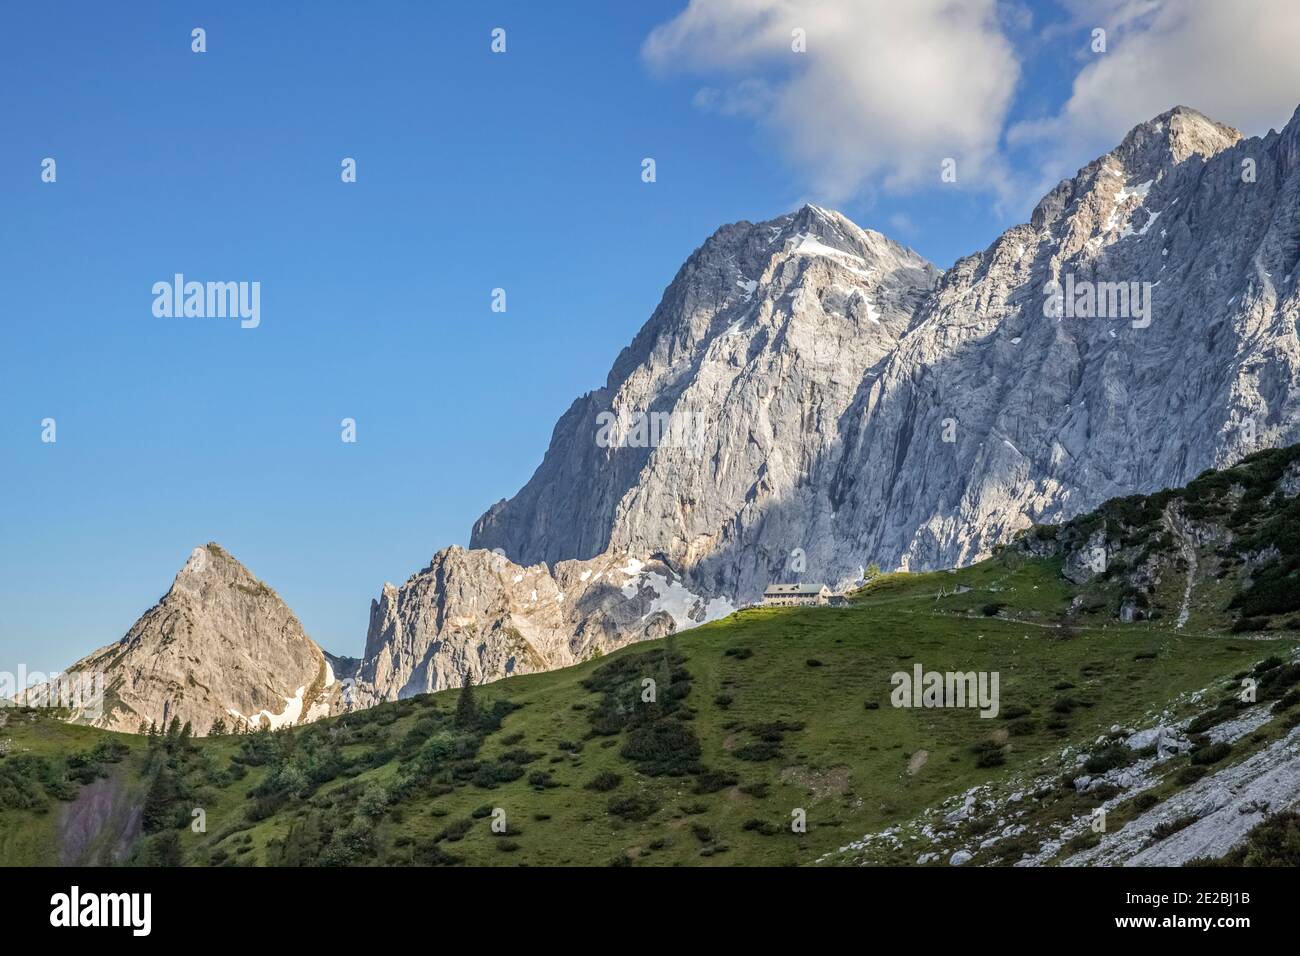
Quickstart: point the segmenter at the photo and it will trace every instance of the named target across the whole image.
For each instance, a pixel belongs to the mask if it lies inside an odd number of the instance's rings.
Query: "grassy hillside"
[[[475,864],[804,864],[865,834],[905,822],[957,792],[1033,770],[1068,744],[1091,741],[1114,725],[1141,726],[1167,704],[1276,654],[1289,655],[1297,642],[1292,634],[1244,641],[1217,631],[1174,631],[1171,621],[1061,623],[1075,594],[1051,559],[1019,562],[1003,557],[959,572],[888,576],[861,592],[850,609],[751,609],[680,636],[667,648],[655,641],[567,670],[506,680],[474,690],[480,717],[471,725],[456,725],[458,691],[420,697],[285,732],[171,742],[103,733],[12,710],[0,737],[11,741],[5,772],[24,759],[46,761],[42,779],[51,780],[108,740],[126,747],[118,762],[90,761],[100,773],[145,781],[163,775],[134,856],[137,861],[238,864],[294,863]],[[999,671],[1001,715],[987,720],[972,709],[909,709],[890,706],[890,675],[918,663],[933,671]],[[0,811],[0,858],[6,863],[53,862],[59,855],[60,823],[78,803],[46,785],[42,806]],[[640,702],[645,677],[658,681],[656,702]],[[806,811],[806,833],[790,832],[795,809]],[[206,813],[206,833],[190,829],[195,807]],[[498,807],[508,832],[491,829]]]
[[[0,863],[109,862],[223,865],[700,865],[783,865],[850,862],[915,863],[930,842],[944,850],[943,805],[979,786],[984,793],[1030,792],[1021,832],[976,851],[975,862],[1011,863],[1043,841],[1057,822],[1086,814],[1106,794],[1075,792],[1068,780],[1080,761],[1100,768],[1128,758],[1111,745],[1129,729],[1196,716],[1201,730],[1241,709],[1228,694],[1244,674],[1258,674],[1268,705],[1284,717],[1212,756],[1221,766],[1242,759],[1295,725],[1300,638],[1288,617],[1240,622],[1246,602],[1256,613],[1288,604],[1284,596],[1253,603],[1263,581],[1285,579],[1292,497],[1274,493],[1293,459],[1245,462],[1246,474],[1268,471],[1268,491],[1210,475],[1194,500],[1202,512],[1165,539],[1172,499],[1126,499],[1053,531],[1038,531],[991,560],[958,571],[886,575],[856,594],[848,608],[749,609],[665,641],[646,642],[563,671],[513,678],[478,688],[418,697],[283,732],[195,739],[118,735],[64,724],[45,712],[0,711]],[[997,672],[1000,714],[990,720],[972,708],[892,707],[891,675],[919,664],[927,671]],[[1209,758],[1201,748],[1167,762],[1160,787],[1142,798],[1145,807],[1195,780]],[[1072,566],[1101,537],[1112,557],[1106,571],[1080,576]],[[963,839],[999,822],[977,815],[961,824]],[[1197,520],[1237,531],[1225,537],[1193,532]],[[1130,624],[1119,621],[1125,603],[1143,609]]]

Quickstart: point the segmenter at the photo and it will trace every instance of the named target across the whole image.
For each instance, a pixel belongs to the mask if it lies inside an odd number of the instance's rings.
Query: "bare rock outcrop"
[[[491,551],[450,548],[436,554],[429,565],[399,587],[387,583],[372,605],[365,653],[356,685],[360,705],[460,686],[468,674],[478,682],[568,666],[635,640],[658,638],[726,615],[734,609],[725,599],[705,599],[686,589],[677,571],[658,559],[643,561],[628,555],[606,554],[587,561],[563,561],[550,568],[543,564],[522,567]]]
[[[305,633],[300,622],[279,596],[218,544],[196,547],[163,598],[140,618],[122,639],[84,657],[50,682],[27,691],[23,701],[38,706],[63,703],[71,707],[73,721],[130,733],[150,723],[164,729],[174,718],[191,724],[195,734],[206,734],[218,719],[229,728],[277,727],[314,720],[340,708],[341,678],[336,677],[330,658]]]

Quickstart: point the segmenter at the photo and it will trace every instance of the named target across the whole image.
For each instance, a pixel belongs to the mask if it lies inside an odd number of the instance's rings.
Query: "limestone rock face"
[[[164,727],[174,718],[191,723],[196,736],[206,734],[218,718],[232,729],[242,725],[276,727],[313,720],[340,708],[341,677],[336,676],[330,658],[307,636],[297,618],[278,595],[217,544],[196,548],[163,598],[134,624],[122,639],[79,660],[54,681],[27,692],[28,703],[45,704],[52,698],[74,704],[73,720],[113,730],[135,732],[142,723]],[[91,693],[74,693],[97,682],[103,687],[102,707]]]
[[[635,640],[657,638],[728,614],[734,609],[724,599],[705,600],[687,590],[674,570],[661,561],[609,554],[590,560],[520,566],[493,552],[452,547],[436,554],[429,565],[398,588],[388,583],[372,604],[364,658],[357,676],[356,692],[359,705],[460,686],[468,674],[477,682],[568,666]]]
[[[579,398],[560,419],[539,469],[513,499],[497,503],[474,524],[470,550],[449,547],[400,587],[386,585],[372,607],[363,660],[335,678],[344,688],[317,702],[330,670],[282,603],[183,572],[166,599],[99,659],[115,664],[133,646],[145,647],[120,673],[114,717],[126,728],[202,700],[212,713],[284,715],[303,689],[306,714],[375,701],[570,664],[624,643],[686,629],[756,598],[774,579],[851,583],[867,564],[922,570],[978,560],[1030,523],[1065,520],[1111,497],[1174,487],[1257,448],[1300,441],[1300,114],[1281,132],[1253,139],[1180,106],[1133,129],[1120,145],[1047,193],[1029,220],[943,273],[910,250],[831,211],[810,205],[773,221],[723,226],[684,263],[652,316],[614,363],[602,387]],[[229,637],[226,659],[208,652]]]
[[[740,223],[720,229],[685,263],[646,326],[613,365],[605,387],[578,400],[557,424],[550,448],[533,478],[513,500],[497,504],[474,525],[471,547],[498,548],[522,563],[592,557],[612,549],[641,556],[660,554],[683,567],[706,593],[753,597],[798,549],[810,550],[814,536],[833,534],[833,509],[827,495],[841,453],[850,410],[897,345],[940,272],[911,251],[832,212],[807,205],[798,212],[763,224]],[[635,431],[636,423],[662,415],[690,440],[661,440]],[[600,443],[602,417],[626,424],[627,441]]]
[[[973,561],[1032,521],[1053,522],[1090,509],[1110,497],[1182,485],[1206,468],[1227,464],[1250,451],[1300,438],[1297,264],[1300,248],[1300,117],[1279,134],[1250,141],[1190,110],[1178,108],[1134,129],[1117,149],[1093,162],[1042,200],[1029,224],[1011,229],[984,252],[958,262],[944,277],[861,404],[831,492],[851,549],[879,555],[882,564],[930,568]],[[1150,314],[1108,317],[1044,315],[1052,282],[1075,289],[1075,305],[1086,304],[1081,283],[1121,283],[1150,291]],[[818,554],[834,568],[846,560],[844,545],[837,540]]]
[[[1300,116],[1279,133],[1252,139],[1181,106],[1133,129],[1119,146],[1049,192],[1030,219],[942,275],[901,246],[816,206],[768,223],[725,226],[689,259],[651,319],[614,365],[605,387],[578,400],[560,420],[541,466],[517,496],[496,505],[475,524],[472,542],[525,562],[591,557],[611,549],[672,560],[699,593],[749,601],[771,580],[796,576],[844,583],[873,559],[885,567],[934,568],[975,561],[1033,521],[1056,521],[1090,509],[1109,497],[1175,486],[1254,449],[1299,440],[1300,321]],[[602,411],[626,418],[650,410],[703,419],[702,438],[694,447],[605,448],[593,440]]]

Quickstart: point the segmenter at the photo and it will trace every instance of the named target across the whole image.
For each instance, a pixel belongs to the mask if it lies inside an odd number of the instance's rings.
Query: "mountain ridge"
[[[1274,242],[1280,269],[1293,270],[1298,226],[1295,149],[1300,119],[1268,137],[1250,139],[1190,108],[1178,106],[1132,129],[1118,146],[1048,192],[1030,218],[940,275],[879,366],[864,367],[852,407],[839,414],[845,445],[800,466],[795,483],[823,484],[825,500],[792,506],[787,488],[765,510],[749,501],[722,507],[706,522],[697,521],[701,481],[680,489],[652,487],[656,457],[682,466],[682,455],[644,455],[639,485],[611,484],[602,469],[574,470],[584,453],[565,413],[540,468],[514,499],[494,505],[475,525],[470,544],[544,560],[585,556],[608,547],[662,552],[679,563],[704,592],[751,599],[798,547],[812,575],[841,580],[868,560],[926,568],[974,559],[1033,519],[1075,513],[1116,493],[1176,485],[1207,465],[1222,463],[1250,448],[1245,442],[1204,442],[1204,419],[1213,416],[1222,424],[1252,416],[1258,442],[1271,445],[1294,438],[1297,349],[1291,325],[1296,312],[1294,285],[1278,294],[1251,284],[1268,271],[1241,250],[1266,255]],[[1093,434],[1137,431],[1115,405],[1120,392],[1144,389],[1146,407],[1175,384],[1167,369],[1155,387],[1131,382],[1157,370],[1137,352],[1142,349],[1184,354],[1178,366],[1223,379],[1217,406],[1200,408],[1165,443],[1184,446],[1158,457],[1179,464],[1162,470],[1145,467],[1146,450],[1110,440],[1093,452]],[[1067,272],[1092,282],[1146,282],[1158,290],[1160,325],[1142,341],[1114,329],[1038,321],[1043,288]],[[1219,369],[1247,366],[1228,351],[1187,361],[1185,324],[1214,326],[1271,361],[1269,388],[1229,382]],[[839,234],[859,229],[838,215],[807,205],[793,216],[840,252]],[[766,410],[751,407],[737,423],[737,443],[707,446],[717,463],[735,461]],[[561,486],[568,500],[600,501],[597,522],[537,504]],[[685,266],[634,343],[663,328],[663,312],[692,294],[673,287],[695,274]],[[667,371],[630,364],[651,355],[645,348],[621,355],[609,377],[653,379]],[[1028,344],[1037,335],[1029,362],[1047,381],[1016,374],[1008,348]],[[1281,314],[1267,339],[1246,305]],[[1257,182],[1233,184],[1239,158],[1261,166]],[[1032,403],[1078,412],[1092,401],[1104,417],[1052,415]],[[1062,438],[1039,449],[1029,462],[1016,461],[1024,437],[1041,446],[1048,435]],[[766,462],[751,472],[751,497],[765,494]],[[1222,286],[1219,258],[1235,269],[1232,292],[1210,294]],[[817,415],[816,396],[794,403],[793,415]],[[1217,305],[1225,318],[1189,316],[1206,302]],[[656,515],[662,529],[634,522],[640,510]],[[687,261],[695,269],[709,258],[708,242]],[[1091,376],[1106,379],[1091,395],[1079,382]],[[1211,214],[1226,205],[1230,219],[1221,227]],[[953,442],[941,441],[946,421],[957,426]],[[560,458],[570,469],[553,475],[550,458]],[[736,224],[713,235],[731,237],[746,224]],[[1032,491],[1007,495],[1009,481]],[[1191,263],[1169,259],[1170,245]],[[790,216],[760,226],[779,230]],[[790,450],[806,459],[810,455],[795,441]],[[1241,194],[1243,202],[1226,202],[1223,193]],[[974,402],[959,393],[973,386]]]
[[[756,599],[768,582],[799,577],[850,586],[869,563],[914,570],[964,565],[988,554],[1034,523],[1065,521],[1114,496],[1177,486],[1250,450],[1300,440],[1300,282],[1300,109],[1283,130],[1253,139],[1184,106],[1133,127],[1119,144],[1046,193],[1029,218],[944,272],[889,238],[812,203],[770,221],[724,224],[686,258],[649,319],[612,363],[604,385],[577,398],[557,421],[544,460],[516,495],[493,504],[473,525],[469,549],[444,548],[401,586],[385,585],[372,603],[362,659],[339,662],[346,691],[366,703],[571,664],[637,640],[678,632]],[[1065,289],[1122,288],[1131,314],[1092,317],[1103,295],[1077,316],[1048,314]],[[274,717],[282,711],[264,694],[232,710]]]

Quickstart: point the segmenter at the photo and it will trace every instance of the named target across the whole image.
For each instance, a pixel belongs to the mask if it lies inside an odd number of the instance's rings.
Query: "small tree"
[[[474,695],[474,682],[472,673],[467,671],[458,700],[455,716],[455,723],[457,727],[468,729],[476,727],[479,722],[479,715]]]
[[[208,736],[221,736],[227,734],[227,726],[224,718],[218,717],[213,722],[208,732]]]
[[[372,821],[380,817],[386,812],[389,800],[388,792],[382,787],[376,784],[369,787],[362,795],[358,803],[358,813]]]
[[[881,575],[882,571],[878,563],[872,561],[866,568],[864,574],[864,580],[868,583]]]

